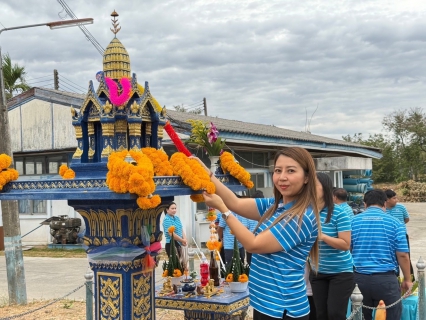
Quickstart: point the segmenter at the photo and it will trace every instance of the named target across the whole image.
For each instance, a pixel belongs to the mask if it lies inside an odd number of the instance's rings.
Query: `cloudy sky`
[[[67,4],[78,18],[93,17],[96,23],[86,27],[104,49],[112,39],[110,15],[114,9],[118,12],[121,29],[117,36],[130,53],[132,72],[137,74],[139,82],[149,81],[151,91],[160,103],[171,109],[173,105],[196,106],[206,97],[209,115],[219,117],[279,126],[298,131],[306,131],[307,119],[312,133],[335,138],[360,132],[365,134],[382,132],[382,118],[394,111],[422,107],[426,98],[426,1],[395,0],[357,1],[329,0],[325,1],[275,0],[254,1],[216,0],[193,1],[189,0],[99,1],[68,0]],[[89,80],[94,80],[96,72],[102,69],[102,57],[78,28],[66,28],[52,31],[45,27],[2,32],[0,42],[3,53],[8,52],[13,61],[25,66],[28,73],[29,83],[35,86],[53,86],[53,69],[59,70],[61,90],[84,92]],[[57,0],[26,1],[22,0],[0,0],[0,28],[54,21],[66,16]]]

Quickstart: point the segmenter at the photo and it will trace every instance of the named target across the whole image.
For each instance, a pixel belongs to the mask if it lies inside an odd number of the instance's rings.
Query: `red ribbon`
[[[174,144],[178,150],[178,151],[183,153],[188,157],[190,157],[192,155],[190,151],[186,148],[181,140],[171,125],[169,121],[167,121],[167,122],[164,127],[164,128]]]

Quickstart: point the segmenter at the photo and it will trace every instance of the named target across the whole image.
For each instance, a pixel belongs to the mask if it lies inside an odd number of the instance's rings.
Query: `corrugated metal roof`
[[[72,105],[75,107],[80,107],[83,102],[85,98],[85,94],[81,94],[58,90],[36,87],[34,87],[14,97],[7,102],[8,109],[12,109],[16,106],[30,99],[37,98],[44,100],[50,100],[53,102],[57,102],[65,104]]]
[[[300,132],[278,127],[271,125],[258,124],[234,120],[230,120],[221,118],[194,114],[185,112],[180,112],[171,110],[167,110],[167,117],[173,122],[181,123],[182,125],[191,119],[213,122],[220,132],[225,133],[225,132],[241,134],[247,134],[257,136],[275,138],[280,138],[311,142],[322,143],[351,147],[359,147],[365,149],[373,150],[379,152],[378,148],[366,146],[359,144],[312,134],[305,132]]]

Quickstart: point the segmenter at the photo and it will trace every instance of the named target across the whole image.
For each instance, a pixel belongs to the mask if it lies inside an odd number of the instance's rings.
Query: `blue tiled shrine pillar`
[[[136,200],[69,200],[68,202],[84,219],[86,226],[84,244],[89,247],[88,252],[89,264],[94,273],[95,285],[94,295],[95,299],[95,319],[118,319],[122,320],[139,319],[155,319],[155,272],[144,274],[142,270],[142,259],[145,255],[132,256],[137,249],[144,247],[141,238],[142,226],[147,226],[151,233],[150,242],[161,241],[162,235],[160,228],[160,217],[165,205],[159,206],[153,209],[143,210],[137,206]],[[173,197],[163,197],[163,203],[167,203],[173,200]],[[98,259],[100,251],[103,251],[102,259]]]

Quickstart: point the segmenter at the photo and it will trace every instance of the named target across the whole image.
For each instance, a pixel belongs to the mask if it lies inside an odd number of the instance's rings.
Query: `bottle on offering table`
[[[200,265],[200,273],[201,281],[200,279],[201,284],[204,288],[205,285],[207,285],[209,278],[209,265],[207,260],[204,254],[202,252],[202,259]]]
[[[215,253],[213,249],[211,252],[211,258],[209,267],[209,271],[210,279],[213,279],[214,281],[214,286],[219,286],[219,270],[217,262],[215,258]]]

